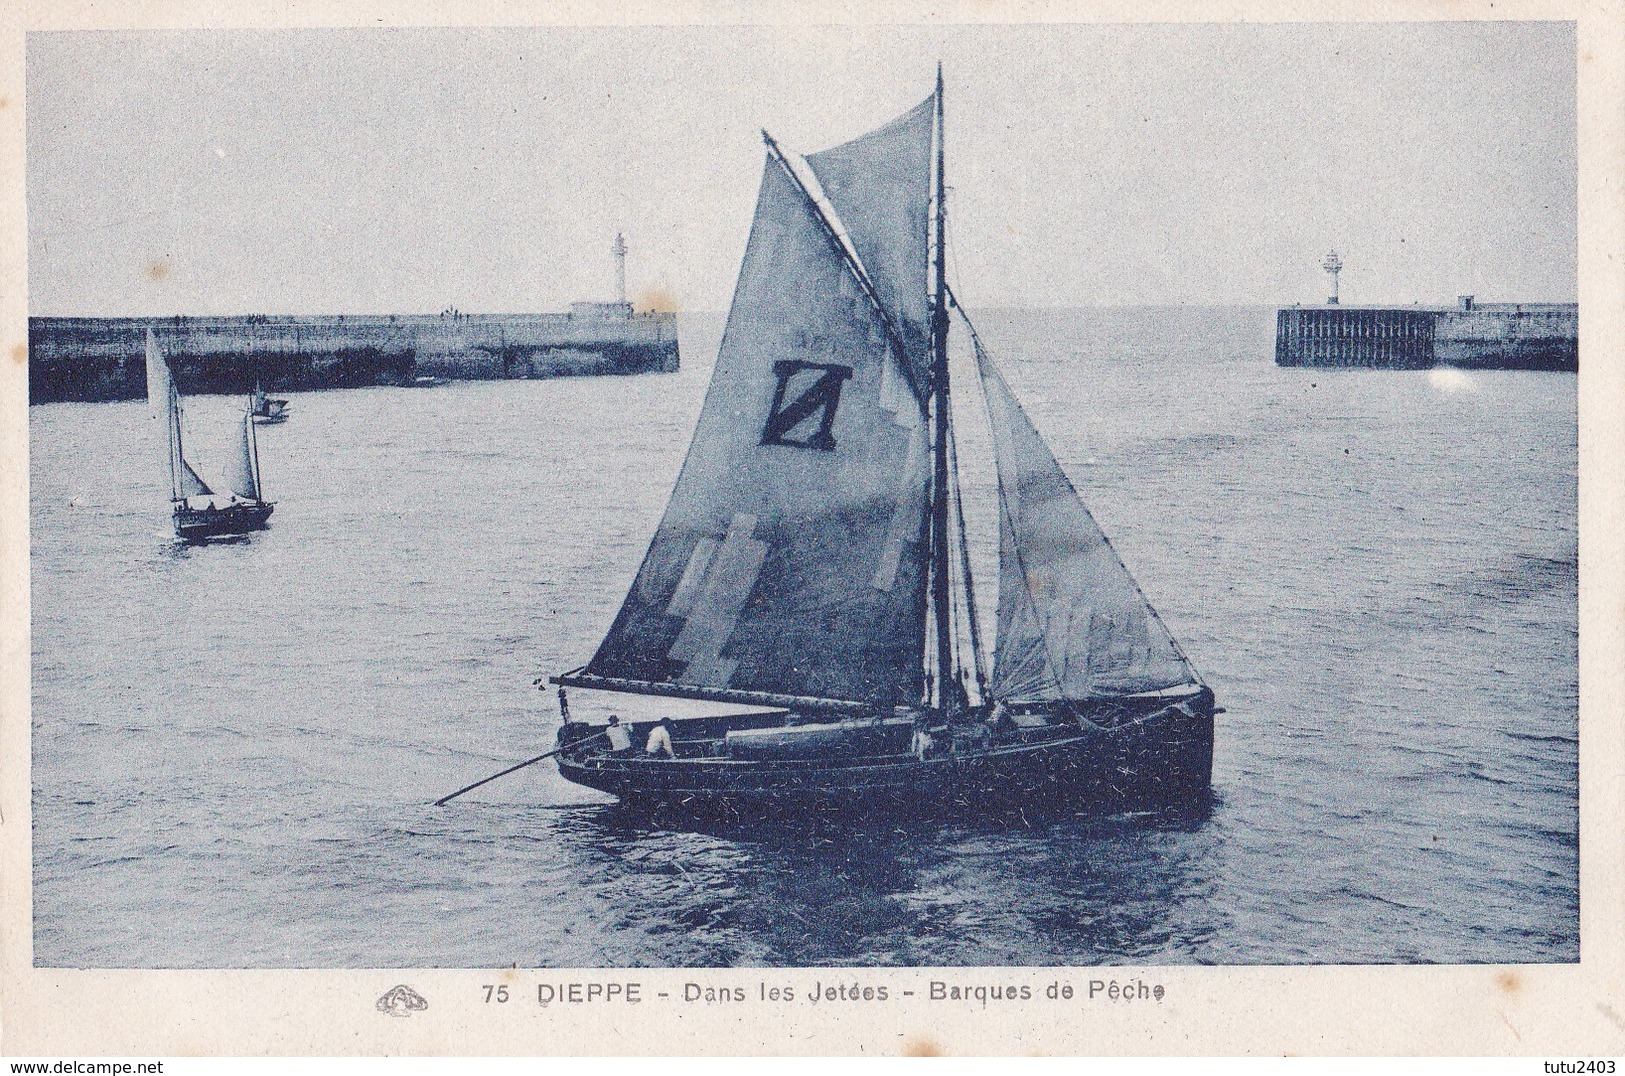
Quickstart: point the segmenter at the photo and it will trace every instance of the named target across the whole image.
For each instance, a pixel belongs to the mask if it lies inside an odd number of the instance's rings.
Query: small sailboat
[[[285,399],[271,398],[264,392],[257,381],[251,400],[251,413],[253,422],[260,425],[277,424],[287,421],[288,415],[287,409],[289,401]]]
[[[641,567],[607,635],[588,664],[556,677],[564,718],[555,759],[561,776],[632,802],[746,815],[823,803],[864,810],[893,806],[1064,807],[1100,800],[1184,804],[1205,799],[1210,786],[1215,700],[1094,520],[953,297],[946,280],[941,71],[934,94],[905,115],[853,141],[801,159],[769,137],[756,213],[713,376],[681,474]],[[989,672],[975,600],[956,446],[949,359],[950,335],[974,353],[996,470],[999,560],[996,646]],[[655,737],[650,721],[608,727],[570,720],[566,688],[743,704],[755,709],[674,721]]]
[[[235,438],[229,455],[224,494],[214,491],[185,458],[180,398],[167,362],[157,344],[153,330],[147,330],[146,353],[148,400],[154,420],[164,423],[167,466],[171,481],[171,503],[176,535],[187,542],[245,534],[265,527],[275,505],[263,499],[252,407],[245,408],[239,438]]]

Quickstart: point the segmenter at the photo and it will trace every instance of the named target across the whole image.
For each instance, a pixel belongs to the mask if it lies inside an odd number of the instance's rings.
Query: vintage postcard
[[[7,188],[3,743],[4,1049],[8,1054],[1087,1053],[1625,1054],[1621,552],[1623,58],[1620,5],[1377,5],[1344,23],[1299,6],[956,6],[126,5],[8,10],[0,110]]]

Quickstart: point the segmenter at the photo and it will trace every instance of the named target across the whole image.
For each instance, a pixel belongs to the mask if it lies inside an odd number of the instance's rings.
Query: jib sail
[[[225,477],[228,488],[241,497],[251,501],[261,499],[252,441],[254,436],[251,411],[244,413],[240,434],[229,458]]]
[[[990,418],[1000,499],[1000,565],[996,647],[992,689],[993,697],[1008,701],[1086,700],[1152,691],[1198,682],[1194,673],[987,354],[978,345],[977,358]]]

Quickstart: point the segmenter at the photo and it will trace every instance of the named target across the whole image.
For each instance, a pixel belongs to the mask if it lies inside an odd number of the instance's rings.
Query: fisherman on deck
[[[621,724],[618,716],[611,714],[606,732],[612,752],[621,753],[631,749],[631,739],[627,728]]]
[[[658,724],[650,731],[646,746],[646,753],[651,757],[660,757],[675,758],[675,753],[672,735],[672,721],[668,718],[662,718]]]
[[[915,723],[911,745],[911,751],[919,761],[924,761],[934,752],[934,740],[925,722],[922,721]]]
[[[990,723],[995,741],[1004,741],[1012,736],[1016,727],[1008,708],[1003,701],[995,700],[990,717]]]

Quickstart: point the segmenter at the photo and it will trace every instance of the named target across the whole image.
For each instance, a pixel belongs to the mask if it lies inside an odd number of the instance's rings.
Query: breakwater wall
[[[1442,366],[1485,369],[1578,370],[1578,309],[1576,304],[1478,304],[1466,296],[1457,307],[1289,307],[1277,311],[1276,363],[1285,366],[1421,369]]]
[[[675,314],[633,314],[629,308],[583,314],[332,316],[265,316],[133,318],[29,318],[30,402],[133,399],[145,396],[145,333],[153,328],[182,393],[245,393],[258,383],[268,391],[305,390],[408,383],[419,376],[483,380],[676,371],[680,362]]]

